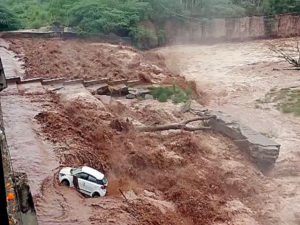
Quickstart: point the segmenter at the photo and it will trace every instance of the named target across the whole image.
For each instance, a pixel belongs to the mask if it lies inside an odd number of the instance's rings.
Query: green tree
[[[300,12],[300,1],[298,0],[265,0],[263,3],[263,7],[265,15],[266,14],[277,14],[295,12]]]
[[[19,26],[19,24],[17,20],[15,15],[7,9],[4,5],[0,5],[0,31],[13,30],[18,28]]]
[[[92,1],[82,2],[70,9],[69,13],[71,26],[78,27],[81,31],[91,33],[108,33],[113,32],[120,35],[128,35],[132,28],[136,27],[137,23],[143,19],[147,10],[148,4],[144,2],[142,2],[135,0],[126,1],[116,0],[107,1],[103,0],[96,1],[98,2]]]

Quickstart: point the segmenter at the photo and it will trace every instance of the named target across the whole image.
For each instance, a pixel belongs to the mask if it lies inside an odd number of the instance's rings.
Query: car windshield
[[[102,179],[103,184],[106,185],[107,185],[108,181],[105,177]]]
[[[82,167],[77,167],[79,168],[75,168],[71,169],[71,174],[74,175],[78,173],[82,172]]]
[[[98,180],[97,183],[101,185],[105,185],[105,187],[108,183],[108,181],[105,177],[101,180]]]

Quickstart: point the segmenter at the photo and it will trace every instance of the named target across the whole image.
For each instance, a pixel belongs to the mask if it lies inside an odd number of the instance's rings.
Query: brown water
[[[50,145],[46,143],[37,135],[38,127],[33,120],[34,116],[39,112],[40,108],[35,104],[31,103],[29,99],[24,96],[14,95],[10,95],[6,96],[1,96],[1,100],[5,130],[14,170],[25,172],[28,176],[30,183],[32,194],[34,195],[38,194],[42,181],[47,177],[53,175],[53,170],[59,166],[55,158],[55,155]]]
[[[196,81],[199,87],[210,95],[210,108],[227,112],[243,123],[267,135],[282,145],[280,156],[270,176],[272,180],[267,188],[267,192],[262,191],[258,195],[269,196],[269,201],[264,203],[260,213],[267,219],[264,224],[296,225],[300,225],[300,119],[288,114],[283,114],[270,105],[266,105],[262,108],[256,108],[256,100],[261,98],[273,88],[282,88],[300,85],[300,75],[299,71],[281,70],[290,66],[286,63],[282,62],[272,55],[266,44],[267,41],[256,41],[251,42],[228,44],[220,44],[208,46],[190,45],[181,45],[163,48],[157,51],[165,56],[170,68],[184,75],[187,79]],[[273,43],[288,42],[292,40],[277,40]]]
[[[19,92],[19,86],[15,85],[9,85],[9,87],[1,93],[1,104],[5,130],[8,145],[14,171],[24,172],[27,174],[32,193],[36,202],[40,199],[37,197],[42,195],[42,185],[46,179],[53,179],[56,169],[59,165],[54,152],[52,146],[45,142],[39,134],[40,133],[38,123],[37,125],[33,117],[38,114],[43,108],[41,102],[33,101],[34,96],[30,95],[21,95]],[[2,61],[4,65],[5,74],[7,78],[19,76],[23,75],[22,65],[12,52],[7,49],[8,45],[2,40],[0,40],[0,48],[0,53]],[[41,220],[43,213],[39,207],[36,207],[39,218],[39,224],[45,224]],[[40,96],[42,100],[45,97]]]
[[[29,182],[35,203],[39,225],[88,225],[97,223],[99,207],[106,210],[107,217],[115,217],[110,214],[115,212],[116,208],[123,206],[123,203],[117,198],[112,197],[107,199],[88,199],[72,189],[65,187],[59,185],[56,176],[59,165],[59,160],[55,152],[53,144],[46,142],[34,117],[41,111],[46,110],[45,105],[49,104],[47,101],[47,96],[41,85],[37,83],[22,85],[11,84],[5,91],[1,92],[1,104],[6,136],[14,170],[24,172],[27,174]],[[0,54],[4,64],[5,73],[7,78],[19,76],[23,76],[22,64],[8,48],[8,44],[4,41],[0,39]]]
[[[209,46],[175,46],[157,50],[165,55],[171,68],[181,72],[190,80],[195,80],[202,89],[211,95],[211,102],[209,107],[227,112],[251,127],[266,134],[282,145],[280,157],[270,177],[272,178],[266,188],[258,193],[267,202],[259,202],[260,212],[265,218],[266,223],[261,225],[276,224],[300,225],[300,185],[299,148],[300,120],[294,116],[282,114],[274,108],[267,106],[263,109],[255,107],[255,100],[262,97],[273,87],[285,87],[300,84],[298,72],[283,70],[273,70],[273,68],[280,68],[287,67],[287,64],[279,63],[277,58],[271,56],[263,41],[254,42],[235,44],[221,44]],[[54,176],[57,171],[58,161],[54,152],[54,147],[45,142],[43,137],[39,135],[39,127],[34,120],[34,116],[44,109],[40,101],[33,101],[35,95],[20,95],[18,86],[11,86],[1,95],[1,101],[7,138],[15,170],[23,171],[27,173],[34,196],[39,220],[39,224],[45,225],[60,224],[93,224],[89,221],[90,215],[97,215],[100,206],[111,219],[121,203],[113,198],[95,199],[86,199],[74,190],[59,186]],[[0,53],[7,65],[6,76],[11,77],[22,74],[22,66],[12,53],[6,49],[7,45],[0,40],[0,46],[6,46],[6,48],[0,47]],[[34,87],[40,92],[40,87]],[[39,95],[42,100],[43,95]]]

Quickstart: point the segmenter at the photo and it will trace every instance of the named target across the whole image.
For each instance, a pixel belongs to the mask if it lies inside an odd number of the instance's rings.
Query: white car
[[[100,172],[92,168],[86,166],[82,166],[82,167],[75,168],[67,167],[62,168],[59,173],[59,182],[65,185],[65,186],[74,187],[79,191],[89,196],[94,197],[102,197],[106,195],[108,182],[103,173]]]

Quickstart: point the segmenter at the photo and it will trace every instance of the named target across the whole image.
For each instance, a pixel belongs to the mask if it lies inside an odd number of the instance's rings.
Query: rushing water
[[[272,181],[269,185],[274,187],[275,191],[271,193],[267,193],[270,197],[270,202],[262,207],[262,211],[267,212],[272,218],[270,224],[277,224],[300,225],[300,219],[300,120],[292,115],[283,114],[270,105],[266,108],[257,107],[256,100],[262,98],[273,88],[282,88],[300,85],[300,75],[298,71],[286,70],[289,65],[278,60],[278,58],[273,56],[266,45],[267,41],[254,41],[254,42],[219,44],[209,46],[191,45],[181,45],[168,47],[156,50],[165,56],[169,68],[184,75],[189,80],[194,80],[202,90],[209,94],[210,98],[209,107],[216,110],[221,110],[232,115],[238,120],[256,130],[265,134],[281,144],[281,151],[280,156],[271,174]],[[282,42],[291,40],[277,40],[273,42]]]

